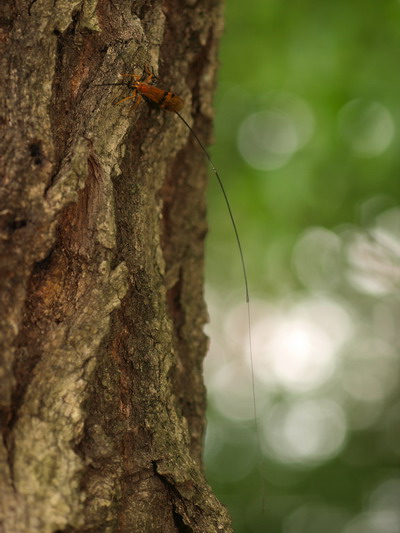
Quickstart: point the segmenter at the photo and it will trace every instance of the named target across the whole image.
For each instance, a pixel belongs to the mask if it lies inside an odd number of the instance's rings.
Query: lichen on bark
[[[218,0],[193,2],[71,1],[34,0],[29,3],[4,3],[0,8],[1,105],[0,276],[0,326],[1,344],[0,403],[3,439],[0,444],[0,520],[6,533],[73,531],[163,532],[190,531],[201,533],[231,531],[229,517],[208,486],[202,471],[202,451],[205,421],[205,391],[201,375],[207,341],[203,331],[206,313],[203,297],[203,244],[206,231],[205,214],[206,162],[184,125],[173,115],[143,104],[136,109],[113,104],[127,88],[112,86],[120,74],[149,65],[156,70],[166,89],[172,89],[186,99],[185,116],[206,143],[210,131],[217,45],[221,30],[221,4]]]

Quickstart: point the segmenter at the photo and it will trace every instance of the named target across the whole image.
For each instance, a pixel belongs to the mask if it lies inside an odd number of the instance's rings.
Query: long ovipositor
[[[147,68],[145,68],[141,77],[134,74],[123,74],[123,76],[131,79],[127,82],[104,84],[102,85],[126,85],[132,90],[132,94],[115,103],[119,104],[130,100],[134,100],[134,108],[137,107],[143,98],[157,105],[161,108],[176,114],[186,126],[194,137],[207,158],[214,172],[223,195],[229,214],[235,235],[240,256],[244,281],[247,309],[249,344],[249,352],[251,368],[251,373],[253,400],[253,408],[255,429],[258,445],[260,464],[262,464],[262,457],[260,433],[258,423],[254,364],[252,348],[251,322],[250,303],[248,283],[245,261],[240,239],[235,220],[225,188],[217,170],[207,150],[195,132],[179,112],[184,106],[184,100],[174,93],[160,88],[154,85],[158,80],[154,73]],[[265,491],[262,473],[260,471],[262,491],[262,507],[264,512]]]

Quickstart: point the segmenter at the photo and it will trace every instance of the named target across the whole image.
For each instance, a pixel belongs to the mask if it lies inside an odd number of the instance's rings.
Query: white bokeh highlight
[[[356,155],[362,157],[369,158],[378,156],[388,149],[393,139],[395,132],[395,125],[394,120],[388,108],[379,102],[372,102],[359,98],[349,102],[340,110],[338,118],[338,127],[339,133]]]
[[[297,151],[307,144],[315,129],[313,111],[308,103],[295,94],[283,93],[270,93],[266,95],[262,110],[251,114],[244,119],[240,126],[238,134],[238,147],[242,156],[249,165],[259,170],[268,171],[283,167]]]

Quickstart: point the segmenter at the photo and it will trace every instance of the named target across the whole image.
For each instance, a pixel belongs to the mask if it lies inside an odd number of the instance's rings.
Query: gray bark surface
[[[176,1],[17,0],[0,5],[1,108],[0,113],[0,403],[2,438],[0,442],[0,531],[7,533],[41,532],[231,532],[229,517],[207,484],[202,471],[202,452],[205,423],[205,394],[201,365],[208,345],[203,330],[207,315],[203,299],[203,247],[206,231],[205,212],[206,160],[183,123],[176,115],[141,103],[135,110],[131,100],[117,106],[114,102],[131,94],[126,86],[98,86],[121,81],[120,74],[138,72],[146,66],[154,68],[164,89],[173,91],[186,101],[182,114],[206,143],[212,123],[211,99],[215,83],[216,53],[222,17],[220,0]]]

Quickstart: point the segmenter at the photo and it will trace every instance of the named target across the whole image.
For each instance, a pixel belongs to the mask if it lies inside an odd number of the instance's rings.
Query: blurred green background
[[[208,480],[233,517],[235,533],[400,533],[400,389],[399,385],[400,249],[400,160],[398,146],[400,104],[400,2],[396,0],[342,0],[330,1],[226,0],[226,30],[221,44],[221,65],[216,103],[215,144],[210,150],[232,203],[247,263],[251,296],[253,345],[259,421],[263,458],[261,467],[254,428],[245,300],[240,261],[227,211],[215,180],[210,175],[206,297],[209,305],[211,347],[205,363],[206,381],[209,394],[209,418],[205,456]],[[265,510],[262,514],[261,475],[265,485]]]

